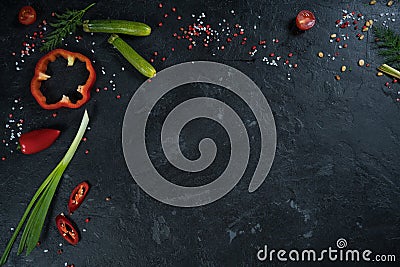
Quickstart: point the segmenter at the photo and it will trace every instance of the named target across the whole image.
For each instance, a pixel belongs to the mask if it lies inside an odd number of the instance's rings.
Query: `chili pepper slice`
[[[43,150],[51,146],[56,140],[60,134],[60,130],[50,129],[39,129],[35,130],[22,134],[19,138],[19,147],[23,154],[34,154]]]
[[[72,245],[76,245],[79,241],[79,235],[73,223],[66,217],[61,212],[61,214],[57,216],[55,220],[57,228],[62,237]]]
[[[89,185],[87,182],[83,182],[79,184],[73,189],[73,190],[70,196],[68,206],[69,213],[71,214],[81,205],[85,198],[89,189]]]
[[[31,92],[34,97],[41,107],[45,109],[57,109],[62,107],[73,108],[78,108],[85,104],[90,98],[90,90],[94,84],[96,79],[96,74],[93,66],[89,58],[79,53],[72,52],[62,49],[56,49],[51,51],[40,59],[37,64],[35,70],[35,74],[31,81]],[[48,64],[55,61],[60,56],[68,61],[67,67],[73,66],[76,59],[86,64],[86,68],[89,72],[89,76],[85,84],[78,86],[77,90],[82,96],[82,98],[73,103],[68,96],[64,95],[60,101],[56,103],[50,104],[46,103],[46,98],[41,91],[41,87],[42,81],[47,80],[52,77],[46,74]]]

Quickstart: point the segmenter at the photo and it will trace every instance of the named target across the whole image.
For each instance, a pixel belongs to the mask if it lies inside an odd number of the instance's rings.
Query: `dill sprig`
[[[396,68],[400,69],[400,35],[395,33],[395,32],[388,28],[382,28],[376,27],[374,31],[375,36],[378,47],[380,49],[379,54],[383,56],[386,64],[389,64]]]
[[[76,32],[76,27],[82,25],[82,18],[88,9],[92,7],[96,3],[92,3],[84,9],[80,10],[71,10],[67,9],[63,14],[59,15],[60,14],[55,14],[57,21],[53,23],[48,24],[56,29],[46,36],[45,41],[39,50],[43,51],[48,51],[52,50],[62,43],[62,40],[67,37],[70,32]]]

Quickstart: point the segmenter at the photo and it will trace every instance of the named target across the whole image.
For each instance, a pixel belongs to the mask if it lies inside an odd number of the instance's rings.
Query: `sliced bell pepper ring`
[[[51,51],[40,59],[37,64],[35,70],[35,74],[31,81],[31,92],[34,97],[41,107],[45,109],[57,109],[62,107],[73,108],[78,108],[85,104],[90,98],[90,90],[94,84],[96,79],[96,74],[93,66],[89,58],[79,53],[72,52],[62,49],[56,49]],[[88,79],[85,84],[78,86],[77,90],[83,97],[74,104],[67,95],[63,95],[61,100],[59,102],[50,104],[46,102],[46,98],[43,94],[40,88],[43,81],[47,80],[52,77],[46,74],[48,63],[53,62],[60,56],[68,61],[67,66],[73,66],[76,59],[82,62],[86,63],[86,68],[89,73]]]

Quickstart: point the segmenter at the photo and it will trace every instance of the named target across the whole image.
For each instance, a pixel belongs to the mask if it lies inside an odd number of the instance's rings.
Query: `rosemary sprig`
[[[374,27],[374,33],[376,37],[377,44],[380,49],[379,54],[385,58],[385,63],[389,64],[394,67],[398,69],[400,68],[400,35],[396,33],[390,29],[386,28]]]
[[[39,50],[43,51],[48,51],[52,50],[62,43],[62,40],[67,37],[70,32],[76,32],[76,27],[82,25],[82,18],[88,9],[92,7],[96,3],[92,3],[84,9],[80,10],[71,10],[67,9],[64,14],[58,15],[60,14],[55,14],[57,21],[53,23],[48,24],[56,29],[46,36],[45,41]]]
[[[56,167],[44,181],[36,192],[26,209],[15,231],[7,245],[5,250],[0,260],[0,266],[6,262],[12,247],[25,221],[30,213],[30,215],[24,229],[18,249],[18,256],[25,248],[27,256],[34,249],[40,237],[46,215],[58,185],[66,168],[72,159],[85,132],[86,129],[89,122],[89,117],[86,109],[79,128],[79,129],[71,145],[63,158]]]

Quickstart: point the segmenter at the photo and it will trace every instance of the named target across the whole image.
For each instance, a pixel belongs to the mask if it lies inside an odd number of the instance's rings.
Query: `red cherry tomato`
[[[307,30],[311,28],[315,25],[316,20],[314,15],[311,11],[305,10],[303,10],[299,12],[296,18],[296,23],[297,27],[301,30]]]
[[[24,25],[29,25],[33,24],[36,20],[36,12],[33,7],[29,6],[23,6],[19,12],[18,17],[20,23]]]
[[[69,213],[72,214],[82,203],[85,198],[87,193],[89,189],[89,184],[86,182],[81,182],[83,183],[78,184],[73,190],[70,196],[68,206]]]
[[[60,130],[50,129],[38,129],[40,130],[35,130],[22,134],[19,139],[19,145],[23,154],[33,154],[41,151],[51,146],[56,140],[60,134]]]
[[[59,232],[65,240],[71,244],[72,245],[76,245],[79,241],[79,236],[78,232],[71,221],[62,214],[61,214],[56,217],[56,225]]]

